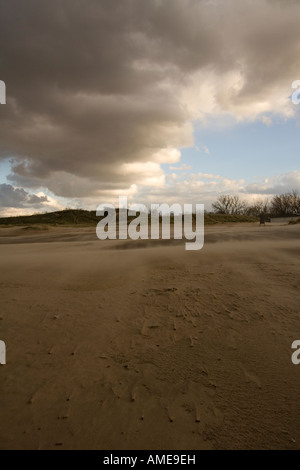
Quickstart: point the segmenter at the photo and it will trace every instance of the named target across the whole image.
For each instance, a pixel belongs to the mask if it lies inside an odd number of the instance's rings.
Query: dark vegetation
[[[300,215],[300,197],[296,190],[290,192],[273,196],[270,200],[264,199],[258,199],[254,202],[249,204],[238,196],[226,195],[222,195],[212,204],[213,212],[206,212],[204,216],[206,225],[221,223],[235,222],[255,222],[261,217],[275,217],[296,216]],[[90,226],[95,226],[102,218],[96,215],[96,211],[91,211],[79,209],[64,209],[66,210],[46,213],[39,213],[28,216],[24,216],[6,217],[0,218],[0,226],[13,226],[42,225],[65,226],[73,225]],[[118,221],[119,210],[116,208],[117,220]],[[129,222],[136,217],[128,217]],[[300,218],[296,221],[290,223],[299,223]],[[171,223],[174,219],[171,215]]]
[[[41,213],[28,216],[20,216],[0,218],[0,226],[17,226],[40,225],[65,226],[75,225],[86,226],[95,226],[101,219],[101,217],[97,216],[95,211],[90,211],[78,209],[65,209],[67,210],[45,213]],[[224,214],[206,213],[204,217],[205,219],[205,224],[212,224],[234,222],[256,222],[257,218],[250,216],[237,214],[233,215]],[[133,219],[136,217],[128,217],[128,221]],[[118,209],[117,212],[117,221],[118,219]],[[173,219],[171,216],[171,223]]]
[[[223,195],[218,197],[217,201],[212,204],[214,212],[218,214],[237,215],[243,215],[257,217],[263,216],[270,217],[277,217],[296,216],[300,215],[300,196],[296,190],[291,191],[286,193],[273,196],[270,200],[266,199],[258,199],[251,203],[250,204],[242,200],[239,196]]]

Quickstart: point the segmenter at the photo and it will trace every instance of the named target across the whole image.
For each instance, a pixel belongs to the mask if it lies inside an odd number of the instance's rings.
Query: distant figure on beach
[[[271,222],[271,218],[266,216],[267,215],[261,214],[260,217],[260,225],[264,225],[264,227],[266,222],[272,223]]]
[[[265,219],[264,215],[260,215],[260,225],[264,225],[265,227]]]

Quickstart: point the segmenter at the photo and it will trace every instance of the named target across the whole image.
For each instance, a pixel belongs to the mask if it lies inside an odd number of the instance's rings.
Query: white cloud
[[[204,203],[207,210],[211,210],[211,203],[215,201],[220,194],[229,194],[238,195],[243,199],[247,201],[252,201],[256,198],[263,198],[270,197],[275,194],[290,191],[294,188],[300,192],[300,171],[294,171],[289,173],[277,175],[271,178],[264,179],[260,182],[250,184],[241,179],[230,179],[218,174],[194,173],[188,175],[183,180],[179,180],[175,174],[167,175],[167,180],[165,185],[157,186],[151,189],[149,193],[147,186],[139,186],[133,198],[133,202],[146,204],[168,202],[169,204],[177,202],[180,204],[189,203]]]
[[[177,167],[173,166],[168,167],[170,168],[170,170],[176,171],[180,171],[191,170],[192,168],[192,166],[190,165],[183,164]]]
[[[160,186],[164,185],[165,179],[165,175],[159,164],[160,163],[150,162],[151,161],[143,163],[144,162],[138,162],[126,163],[121,166],[120,171],[126,175],[135,175],[137,184],[139,185],[154,186]]]
[[[270,127],[273,123],[272,119],[268,116],[262,116],[262,118],[261,119],[264,124],[268,127]]]
[[[170,164],[179,162],[181,157],[181,151],[175,148],[164,148],[159,150],[151,155],[151,158],[154,162]]]
[[[206,145],[203,145],[200,147],[196,145],[194,146],[196,150],[200,153],[203,152],[207,154],[208,156],[210,153],[210,151]]]
[[[282,174],[276,175],[272,177],[267,178],[262,182],[247,184],[244,189],[245,193],[254,194],[267,194],[271,195],[283,193],[293,191],[291,190],[296,190],[300,192],[300,170],[294,170],[294,171]]]

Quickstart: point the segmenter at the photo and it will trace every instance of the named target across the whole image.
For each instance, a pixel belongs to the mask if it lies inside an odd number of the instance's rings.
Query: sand
[[[101,241],[96,238],[94,228],[0,228],[1,275],[0,339],[6,342],[8,364],[0,366],[0,449],[300,449],[300,367],[291,362],[291,343],[300,337],[300,307],[299,284],[300,226],[238,224],[213,226],[206,230],[204,248],[199,251],[185,251],[182,241]]]

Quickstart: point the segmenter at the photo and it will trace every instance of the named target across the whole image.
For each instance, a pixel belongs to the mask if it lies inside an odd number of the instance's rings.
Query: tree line
[[[300,196],[296,190],[291,191],[283,194],[275,195],[270,199],[258,199],[250,203],[242,199],[236,195],[220,195],[212,205],[213,211],[220,214],[241,215],[245,215],[257,217],[265,216],[270,217],[299,216],[300,214]]]

